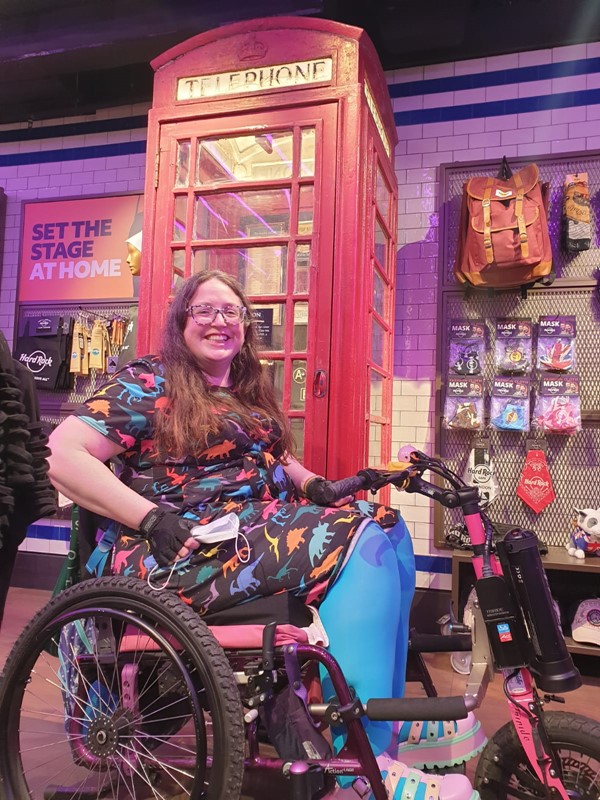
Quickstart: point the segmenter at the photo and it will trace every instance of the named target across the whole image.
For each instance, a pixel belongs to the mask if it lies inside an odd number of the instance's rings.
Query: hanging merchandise
[[[34,380],[38,388],[46,390],[55,390],[59,388],[58,383],[60,369],[64,354],[63,321],[61,317],[50,317],[44,316],[27,319],[24,334],[18,337],[14,352],[15,360],[25,366],[33,375]]]
[[[527,453],[525,461],[516,491],[518,497],[536,513],[540,513],[551,503],[556,499],[546,458],[545,442],[533,440],[527,444]]]
[[[534,417],[535,425],[543,432],[571,435],[581,430],[581,412],[579,375],[558,375],[544,372],[540,377],[540,382],[535,406]]]
[[[504,376],[495,376],[492,387],[490,411],[490,423],[492,427],[499,430],[514,431],[529,431],[530,421],[530,400],[529,396],[530,382],[528,377]]]
[[[461,283],[483,288],[491,287],[501,289],[525,287],[541,281],[548,285],[553,279],[551,246],[547,222],[547,204],[548,185],[541,182],[537,165],[532,164],[521,169],[513,175],[504,159],[499,177],[474,177],[464,184],[458,236],[458,247],[454,270],[457,280]]]
[[[572,372],[576,366],[575,344],[576,334],[576,316],[545,316],[540,318],[538,330],[537,365],[538,370],[567,373]]]
[[[84,314],[80,313],[77,317],[74,326],[72,342],[72,347],[70,359],[70,372],[76,375],[87,375],[89,372],[89,339],[91,335],[88,325],[87,318]]]
[[[91,341],[89,353],[89,368],[102,372],[106,372],[108,358],[111,354],[110,338],[108,332],[107,321],[102,318],[98,318],[94,320],[91,336]]]
[[[591,228],[590,197],[587,172],[567,174],[564,183],[563,216],[563,240],[566,250],[575,252],[589,250],[591,245]]]
[[[118,354],[116,369],[122,369],[126,363],[134,359],[135,355],[137,335],[138,313],[138,306],[134,305],[129,308],[129,318],[126,322],[124,328],[124,338]]]
[[[483,379],[478,377],[464,378],[448,378],[443,423],[444,427],[458,429],[477,430],[483,427],[484,402],[483,389]]]
[[[74,321],[72,317],[63,318],[62,327],[62,333],[60,339],[60,354],[61,362],[59,368],[59,372],[56,383],[56,390],[69,391],[74,387],[74,375],[70,373],[70,358],[72,350],[72,340]]]
[[[504,373],[519,374],[525,374],[531,372],[532,366],[532,339],[533,327],[531,319],[497,319],[495,327],[495,337],[494,358],[496,370]]]
[[[586,555],[591,555],[600,556],[600,509],[576,509],[577,515],[576,525],[570,535],[569,541],[566,547],[569,554],[570,555],[580,559],[584,559]]]
[[[449,357],[449,369],[452,373],[463,376],[477,375],[481,374],[485,356],[485,322],[481,320],[473,320],[459,319],[451,321]]]
[[[499,486],[494,465],[491,454],[490,443],[488,438],[479,437],[474,440],[467,462],[463,477],[467,485],[478,487],[481,507],[486,508],[491,504],[498,494]]]

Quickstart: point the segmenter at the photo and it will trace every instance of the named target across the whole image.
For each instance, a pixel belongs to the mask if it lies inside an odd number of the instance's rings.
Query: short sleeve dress
[[[125,449],[117,460],[117,475],[128,486],[153,502],[172,505],[178,513],[196,519],[202,526],[233,512],[238,517],[241,537],[201,546],[190,557],[177,561],[175,567],[158,568],[145,539],[123,528],[114,549],[113,573],[148,579],[175,591],[201,614],[213,613],[258,597],[287,591],[301,597],[305,602],[318,605],[343,563],[352,541],[368,521],[375,520],[381,527],[390,527],[398,521],[398,511],[362,500],[340,508],[318,506],[301,499],[279,460],[282,454],[279,427],[262,419],[259,429],[251,435],[240,426],[234,413],[219,408],[219,397],[231,390],[216,387],[213,393],[215,413],[224,415],[220,436],[213,436],[201,450],[184,458],[174,459],[157,452],[154,441],[154,415],[167,404],[163,367],[157,356],[150,356],[130,363],[73,413],[83,421]]]

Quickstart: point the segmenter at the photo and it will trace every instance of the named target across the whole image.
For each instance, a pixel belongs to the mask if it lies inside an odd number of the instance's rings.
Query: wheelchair
[[[502,727],[491,739],[479,759],[474,785],[484,800],[513,797],[520,800],[598,798],[600,786],[600,723],[574,714],[545,712],[542,706],[580,685],[578,673],[565,662],[543,663],[526,650],[527,605],[509,579],[499,582],[502,564],[490,579],[485,570],[477,585],[480,607],[476,608],[474,629],[466,636],[411,637],[408,678],[421,680],[428,697],[403,699],[355,697],[333,656],[318,642],[308,608],[287,593],[243,604],[206,621],[174,594],[155,590],[142,580],[125,577],[91,578],[60,593],[25,628],[6,662],[0,686],[0,800],[89,800],[102,798],[148,800],[239,800],[243,792],[262,797],[277,783],[277,797],[292,800],[319,800],[331,791],[340,775],[352,783],[357,799],[371,793],[376,800],[389,799],[361,720],[450,720],[463,718],[483,701],[486,686],[497,670],[504,675],[504,688],[514,721]],[[483,534],[476,496],[437,461],[417,453],[412,467],[396,473],[369,471],[350,489],[376,488],[389,482],[407,491],[420,491],[464,512],[473,539]],[[438,698],[420,655],[422,650],[453,652],[472,648],[472,662],[464,696]],[[484,615],[497,608],[498,590],[512,602],[515,638],[508,652],[497,642],[492,649]],[[314,690],[316,666],[328,671],[335,695],[326,703]],[[331,750],[326,728],[341,725],[346,726],[346,744],[336,756]],[[452,490],[443,489],[421,478],[427,468],[449,479]],[[486,524],[485,542],[475,557],[490,563],[491,532]],[[348,478],[339,485],[340,497],[348,493]]]
[[[292,800],[315,800],[333,789],[336,775],[354,776],[383,800],[387,797],[377,765],[359,718],[365,713],[374,719],[427,718],[427,712],[455,717],[466,714],[464,699],[370,700],[365,708],[353,694],[333,657],[321,646],[307,641],[312,617],[301,601],[287,594],[266,598],[220,613],[211,628],[175,594],[155,591],[142,580],[114,576],[87,580],[60,593],[28,624],[6,662],[0,690],[0,727],[4,732],[4,746],[0,752],[0,797],[4,800],[35,798],[41,800],[87,800],[95,797],[238,800],[246,773],[246,783],[256,788],[262,781],[277,782]],[[318,663],[330,672],[337,700],[329,704],[309,695]],[[349,738],[343,753],[334,758],[322,729],[335,724],[347,724]],[[418,659],[411,660],[413,674],[432,693],[436,693],[428,673]],[[457,636],[448,645],[457,648]]]

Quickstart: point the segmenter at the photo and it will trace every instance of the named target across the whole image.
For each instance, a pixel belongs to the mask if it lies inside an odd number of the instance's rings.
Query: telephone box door
[[[337,106],[334,102],[269,112],[194,119],[161,125],[156,183],[161,187],[155,211],[152,260],[146,265],[151,272],[150,307],[166,309],[166,299],[185,278],[196,272],[217,269],[237,278],[257,310],[252,323],[258,332],[262,356],[284,410],[290,419],[300,457],[315,471],[325,470],[329,399],[328,390],[333,272]],[[151,350],[158,346],[157,332],[161,326],[153,324],[149,336]]]

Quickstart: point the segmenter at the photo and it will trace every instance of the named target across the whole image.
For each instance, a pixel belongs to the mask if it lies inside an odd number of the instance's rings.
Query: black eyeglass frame
[[[219,308],[207,303],[200,303],[202,304],[190,305],[186,308],[186,312],[190,315],[195,323],[199,325],[208,324],[212,324],[215,320],[218,314],[220,313],[226,325],[227,324],[241,324],[246,320],[247,312],[247,308],[244,306],[240,306],[231,304],[226,306],[223,308]],[[201,307],[208,309],[209,307],[214,312],[212,317],[209,321],[205,320],[198,321],[194,314],[194,309]],[[225,311],[229,309],[236,309],[239,314],[239,320],[230,319],[225,316]]]

